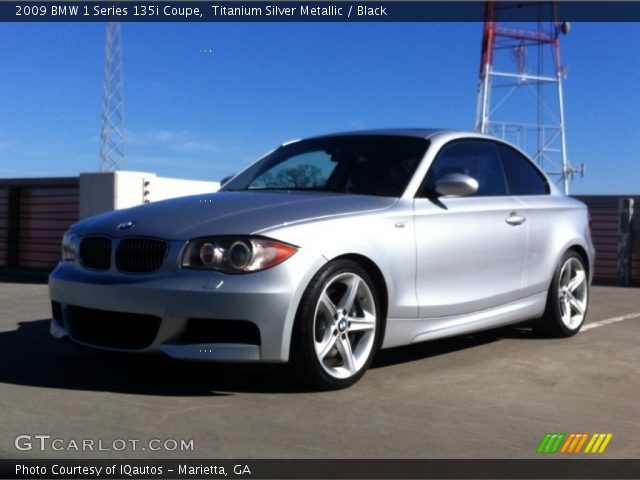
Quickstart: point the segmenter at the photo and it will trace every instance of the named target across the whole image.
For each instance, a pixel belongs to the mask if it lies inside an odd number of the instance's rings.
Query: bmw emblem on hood
[[[118,230],[126,230],[131,228],[135,225],[135,221],[131,220],[131,221],[120,223],[117,227]]]

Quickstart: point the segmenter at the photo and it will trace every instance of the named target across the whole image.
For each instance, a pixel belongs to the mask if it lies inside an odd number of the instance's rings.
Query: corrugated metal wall
[[[635,197],[635,214],[632,223],[631,234],[633,245],[633,250],[631,258],[631,265],[632,263],[631,274],[632,282],[640,285],[640,197]]]
[[[635,212],[631,221],[631,283],[635,285],[640,284],[640,196],[611,196],[575,196],[580,200],[587,204],[592,220],[592,233],[594,244],[596,249],[595,280],[601,283],[616,283],[618,278],[619,254],[620,205],[620,200],[626,198],[634,198]]]
[[[79,218],[79,181],[77,177],[69,178],[21,179],[0,180],[0,271],[16,270],[49,272],[59,259],[61,238],[64,231]],[[620,198],[635,198],[635,212],[631,224],[632,253],[631,258],[631,280],[633,284],[640,284],[640,196],[576,196],[588,205],[592,218],[592,233],[597,252],[595,271],[596,282],[615,283],[618,277],[619,211]]]
[[[610,282],[615,282],[617,278],[618,258],[618,224],[619,218],[618,205],[619,201],[617,197],[577,197],[587,204],[591,215],[592,223],[592,237],[597,253],[595,268],[595,276],[599,281]]]
[[[9,199],[8,201],[9,194],[8,189],[0,187],[0,266],[5,266],[7,263],[7,254],[8,244],[7,240],[8,234],[8,223]]]
[[[60,256],[60,244],[63,233],[70,225],[78,220],[79,206],[79,185],[78,178],[53,178],[49,179],[32,179],[0,180],[0,266],[6,269],[33,270],[49,271],[57,262]]]

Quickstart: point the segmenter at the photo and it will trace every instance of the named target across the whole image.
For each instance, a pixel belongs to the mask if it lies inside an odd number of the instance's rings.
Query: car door
[[[445,144],[435,158],[414,201],[415,228],[417,252],[417,267],[416,286],[420,318],[446,317],[466,314],[509,303],[521,297],[522,272],[527,240],[527,223],[517,198],[509,195],[504,170],[494,142],[477,139],[461,139]],[[434,189],[438,178],[450,173],[464,173],[478,181],[479,187],[477,193],[464,197],[438,197]]]
[[[563,222],[559,221],[564,213],[562,208],[558,208],[558,200],[550,194],[550,188],[549,181],[541,171],[524,155],[508,145],[497,143],[496,147],[501,157],[504,170],[508,181],[510,194],[514,196],[523,204],[522,214],[527,220],[528,235],[527,248],[522,277],[523,287],[523,294],[528,296],[548,291],[551,273],[555,267],[558,245],[553,239],[558,227]]]

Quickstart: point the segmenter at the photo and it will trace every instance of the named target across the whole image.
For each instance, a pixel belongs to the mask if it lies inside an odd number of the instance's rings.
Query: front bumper
[[[301,249],[292,257],[278,266],[260,272],[238,275],[231,275],[213,271],[178,269],[147,274],[125,274],[113,271],[103,272],[90,271],[73,262],[61,262],[51,274],[49,280],[50,297],[58,313],[51,322],[51,334],[59,339],[67,337],[76,342],[96,348],[119,351],[162,352],[176,358],[211,361],[284,362],[288,361],[291,333],[298,304],[308,282],[326,261],[323,257]],[[157,318],[157,324],[152,321],[150,341],[144,345],[124,346],[118,343],[110,344],[101,338],[94,341],[73,326],[78,312],[97,312],[99,317],[107,322],[102,328],[106,338],[116,338],[140,326],[134,322],[153,317]],[[203,342],[185,333],[191,321],[205,322],[239,322],[254,324],[259,332],[259,342],[246,343],[241,341]],[[85,331],[92,321],[91,314],[84,313]],[[112,313],[114,321],[112,328],[108,318]]]

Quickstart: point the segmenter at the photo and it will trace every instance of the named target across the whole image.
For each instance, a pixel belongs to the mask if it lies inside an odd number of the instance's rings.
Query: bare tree
[[[270,172],[267,172],[257,179],[259,182],[264,184],[264,188],[280,188],[284,189],[289,188],[316,188],[324,186],[324,181],[321,170],[314,165],[304,164],[294,167],[283,169],[274,175]]]

